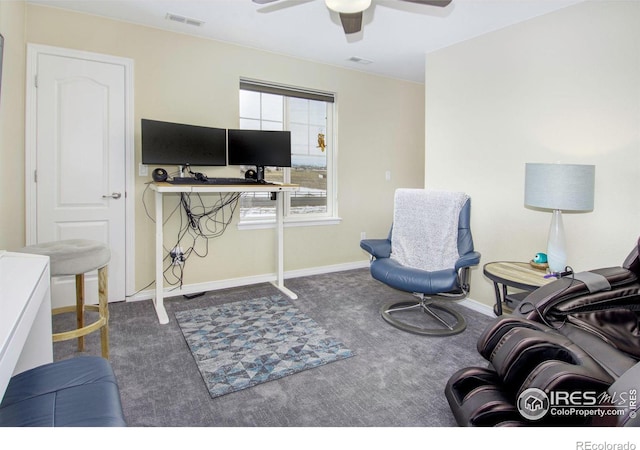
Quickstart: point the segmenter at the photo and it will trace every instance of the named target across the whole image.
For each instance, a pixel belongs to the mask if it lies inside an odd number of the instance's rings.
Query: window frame
[[[336,94],[244,78],[240,78],[238,100],[242,90],[251,91],[260,93],[281,95],[285,97],[296,97],[311,100],[323,101],[327,103],[327,119],[326,126],[327,144],[326,153],[327,165],[326,212],[318,213],[304,213],[292,214],[290,209],[291,201],[291,193],[284,193],[284,227],[299,226],[332,225],[341,223],[341,219],[338,215],[337,172]],[[238,229],[243,230],[254,229],[271,228],[275,226],[276,220],[275,214],[257,218],[241,218],[238,223]],[[284,105],[283,130],[290,127],[288,106]],[[285,168],[284,173],[285,183],[290,177],[291,168]],[[242,119],[238,113],[238,120]]]

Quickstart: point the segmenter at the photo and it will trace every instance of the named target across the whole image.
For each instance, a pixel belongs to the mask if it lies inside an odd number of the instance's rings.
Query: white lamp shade
[[[371,4],[371,0],[325,0],[325,3],[328,8],[339,13],[345,13],[349,14],[361,12],[367,9]]]
[[[590,211],[594,209],[595,165],[565,164],[549,164],[527,163],[525,167],[525,205],[530,207],[566,211]]]

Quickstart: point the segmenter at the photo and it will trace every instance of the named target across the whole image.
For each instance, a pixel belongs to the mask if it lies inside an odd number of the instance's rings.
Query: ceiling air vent
[[[365,59],[360,57],[354,56],[353,56],[349,58],[348,61],[360,64],[365,65],[371,64],[373,61]]]
[[[193,26],[199,27],[201,26],[206,22],[199,20],[171,13],[167,13],[165,19]]]

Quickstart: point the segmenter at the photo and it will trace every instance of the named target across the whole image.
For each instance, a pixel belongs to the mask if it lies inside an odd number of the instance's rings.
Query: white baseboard
[[[164,287],[164,293],[165,298],[175,296],[197,294],[197,293],[237,287],[276,281],[277,277],[276,274],[264,274],[260,275],[207,282],[183,285],[181,289],[177,289],[172,287]],[[289,279],[356,269],[365,268],[369,267],[369,260],[346,263],[295,270],[284,272],[285,279]],[[155,289],[148,289],[137,293],[127,298],[127,301],[133,301],[148,300],[153,298],[155,294]]]
[[[293,278],[337,272],[357,269],[368,268],[370,264],[369,260],[325,266],[289,271],[285,272],[285,279],[289,278]]]
[[[276,274],[263,274],[260,275],[185,285],[180,289],[165,287],[164,292],[165,298],[174,296],[189,295],[205,292],[276,281]],[[290,279],[308,276],[317,275],[364,268],[368,268],[370,263],[368,260],[294,270],[285,272],[285,279]],[[466,298],[457,303],[490,317],[496,317],[492,307],[471,298]],[[155,294],[155,290],[149,289],[137,293],[126,300],[130,301],[151,300]]]
[[[473,299],[467,297],[458,303],[468,308],[488,316],[496,318],[496,316],[493,310],[493,307],[485,304]]]

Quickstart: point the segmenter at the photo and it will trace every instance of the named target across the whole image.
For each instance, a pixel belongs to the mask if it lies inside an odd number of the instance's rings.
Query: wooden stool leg
[[[84,327],[84,274],[78,274],[75,276],[76,290],[76,316],[77,324],[76,329],[80,329]],[[84,336],[80,336],[78,339],[78,351],[84,351]]]
[[[98,269],[99,308],[99,313],[100,317],[104,318],[104,324],[101,328],[101,340],[102,354],[103,358],[108,359],[109,357],[109,322],[108,299],[108,276],[107,266]]]

